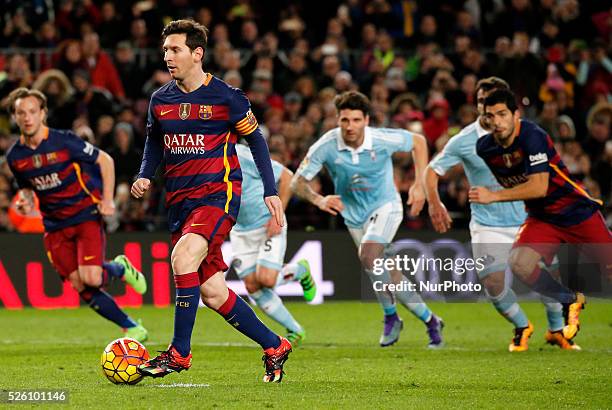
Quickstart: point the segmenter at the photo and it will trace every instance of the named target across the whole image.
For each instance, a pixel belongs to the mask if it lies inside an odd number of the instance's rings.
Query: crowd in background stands
[[[294,171],[310,146],[326,131],[336,126],[333,98],[337,93],[358,88],[372,99],[371,126],[403,127],[426,135],[433,156],[464,126],[476,120],[475,85],[479,78],[496,75],[508,81],[520,100],[523,116],[537,122],[548,131],[574,178],[581,180],[593,195],[611,204],[612,144],[609,137],[612,118],[612,62],[610,56],[612,33],[612,10],[607,2],[595,0],[467,0],[432,1],[406,0],[285,1],[233,0],[196,8],[187,0],[102,1],[92,0],[31,1],[4,0],[0,40],[0,102],[17,86],[33,87],[44,92],[49,100],[48,124],[52,127],[71,129],[115,158],[117,217],[107,222],[110,230],[130,231],[164,228],[163,184],[159,180],[144,201],[130,200],[129,185],[139,168],[145,137],[146,110],[151,93],[170,79],[160,51],[160,32],[166,22],[178,18],[192,18],[210,28],[205,70],[246,92],[267,139],[273,157]],[[15,187],[3,155],[19,134],[5,110],[0,114],[0,230],[14,230],[8,214]],[[458,227],[465,227],[469,219],[468,184],[460,165],[441,181],[441,194]],[[343,223],[294,198],[287,211],[290,228],[333,228]],[[411,156],[399,155],[395,160],[396,182],[404,198],[413,180]],[[413,228],[428,227],[426,209],[417,220],[405,218],[404,225]],[[333,186],[325,175],[313,182],[320,192],[331,193]]]

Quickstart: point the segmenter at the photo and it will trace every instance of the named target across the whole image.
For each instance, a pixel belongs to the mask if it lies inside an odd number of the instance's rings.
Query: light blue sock
[[[562,305],[554,299],[541,295],[540,299],[545,306],[546,310],[548,325],[549,330],[553,332],[558,331],[563,329],[564,325],[564,321],[562,309]]]
[[[529,326],[527,317],[517,301],[516,295],[511,288],[506,288],[500,295],[493,297],[494,296],[489,296],[492,303],[497,311],[515,326],[515,328],[521,328]]]
[[[426,324],[430,320],[432,316],[432,312],[427,305],[422,299],[420,295],[415,291],[411,292],[411,291],[406,290],[404,291],[396,291],[395,296],[399,302],[409,310],[413,314],[419,319]],[[402,281],[408,282],[408,279],[402,274]]]
[[[382,307],[385,315],[392,315],[396,313],[396,307],[394,295],[392,293],[384,291],[374,291],[378,301]],[[390,278],[387,272],[386,272],[381,275],[375,275],[371,270],[364,270],[372,283],[379,281],[383,283],[390,283]]]
[[[272,289],[266,288],[261,289],[249,295],[254,299],[256,303],[265,314],[289,330],[295,332],[299,332],[303,330],[301,326],[294,318],[284,305],[281,299]]]

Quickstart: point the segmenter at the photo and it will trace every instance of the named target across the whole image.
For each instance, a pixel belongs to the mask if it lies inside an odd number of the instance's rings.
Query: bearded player
[[[470,233],[474,257],[490,261],[484,269],[477,271],[479,278],[485,287],[487,295],[497,311],[514,325],[514,336],[509,346],[509,352],[519,352],[528,350],[528,341],[533,332],[533,326],[518,302],[515,292],[506,280],[506,266],[510,250],[520,226],[525,221],[526,215],[522,201],[510,201],[486,205],[471,203]],[[425,171],[425,185],[428,198],[429,212],[434,228],[437,232],[444,233],[449,229],[452,221],[438,193],[438,179],[455,165],[462,164],[469,182],[471,186],[486,186],[493,190],[502,189],[485,163],[475,152],[476,141],[490,131],[488,120],[483,114],[485,98],[497,89],[509,89],[508,83],[494,76],[479,81],[476,87],[477,108],[480,115],[476,121],[463,129],[447,143],[441,153],[432,160]],[[546,342],[568,350],[579,350],[578,346],[571,341],[564,338],[562,332],[564,324],[561,304],[543,295],[542,300],[545,305],[548,323],[548,330],[545,335]]]
[[[569,173],[546,132],[532,122],[521,119],[514,93],[508,90],[496,90],[484,100],[484,113],[492,127],[492,132],[479,139],[477,143],[477,153],[486,163],[504,189],[493,191],[481,186],[471,188],[469,198],[472,203],[484,204],[521,200],[525,202],[528,216],[519,231],[509,258],[509,269],[535,291],[555,299],[563,305],[566,324],[563,329],[563,336],[571,341],[579,330],[579,315],[584,306],[585,298],[582,293],[573,291],[559,282],[547,269],[540,266],[540,260],[550,265],[561,243],[578,244],[591,251],[596,248],[596,255],[605,274],[610,275],[612,235],[606,226],[600,210],[602,202],[591,197],[583,186],[569,177]],[[588,244],[599,244],[594,248]]]

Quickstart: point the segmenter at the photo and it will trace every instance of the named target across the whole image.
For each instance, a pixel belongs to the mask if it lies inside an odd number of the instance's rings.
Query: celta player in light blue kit
[[[384,257],[403,218],[403,206],[393,178],[392,154],[396,152],[412,152],[415,164],[416,176],[415,182],[410,189],[408,205],[411,205],[411,215],[418,215],[424,205],[425,195],[421,177],[428,159],[427,146],[424,137],[401,129],[375,128],[369,127],[370,102],[366,96],[356,91],[348,91],[336,97],[335,104],[338,114],[338,127],[324,134],[309,150],[292,181],[292,188],[295,194],[333,215],[341,214],[357,247],[361,263],[373,283],[382,279],[373,272],[374,260]],[[442,346],[441,330],[443,326],[441,319],[434,315],[416,292],[403,291],[389,292],[377,291],[376,295],[385,312],[384,329],[380,341],[380,346],[389,346],[397,342],[403,323],[396,311],[395,298],[399,301],[426,325],[429,338],[429,347],[434,348]],[[320,171],[323,166],[327,169],[334,183],[336,195],[323,196],[315,192],[308,184]],[[398,272],[385,272],[384,277],[393,277],[393,282],[408,281]]]
[[[519,228],[525,220],[526,214],[522,201],[492,203],[487,205],[471,203],[471,216],[470,229],[474,258],[484,258],[485,268],[477,272],[495,309],[510,322],[514,325],[514,336],[509,346],[510,353],[528,350],[528,341],[533,332],[533,326],[518,303],[516,295],[506,281],[505,271],[509,254]],[[494,190],[502,189],[485,162],[476,154],[476,141],[482,136],[490,132],[486,119],[483,115],[484,99],[492,92],[498,89],[509,89],[508,85],[502,78],[490,77],[477,82],[477,107],[480,115],[478,119],[449,140],[442,152],[433,159],[425,170],[425,185],[430,217],[433,225],[437,232],[444,233],[449,229],[452,221],[438,195],[438,180],[457,164],[462,164],[466,175],[471,186],[484,186]],[[564,322],[561,304],[550,298],[542,296],[541,301],[545,304],[549,328],[545,335],[546,342],[564,349],[580,349],[572,341],[565,338],[562,332]]]
[[[316,285],[312,277],[308,262],[303,259],[294,264],[283,265],[287,240],[287,225],[280,227],[272,217],[262,198],[264,187],[249,147],[237,143],[236,150],[242,170],[243,184],[240,209],[236,223],[230,234],[234,259],[232,265],[238,277],[243,280],[249,294],[264,313],[287,329],[287,338],[295,348],[305,339],[305,330],[293,317],[274,290],[278,286],[294,281],[299,282],[304,290],[305,301],[312,301],[316,295]],[[293,173],[277,161],[272,160],[272,167],[280,198],[285,209],[291,197],[290,185]]]

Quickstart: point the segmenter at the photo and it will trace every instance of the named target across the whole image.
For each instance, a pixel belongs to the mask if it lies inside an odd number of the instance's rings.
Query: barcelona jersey
[[[242,91],[232,87],[210,74],[206,74],[205,82],[197,89],[188,93],[181,90],[174,81],[165,84],[152,95],[148,114],[147,141],[140,177],[152,179],[155,167],[146,166],[147,156],[159,148],[163,149],[164,173],[166,184],[166,202],[170,232],[178,231],[192,210],[202,206],[217,206],[236,220],[239,211],[242,177],[240,166],[235,147],[239,136],[248,136],[258,129],[258,124],[250,108],[250,103]]]
[[[534,123],[526,120],[521,120],[518,126],[518,134],[510,147],[504,148],[496,143],[492,134],[488,134],[480,138],[477,142],[477,152],[484,160],[493,173],[500,185],[507,189],[526,182],[530,174],[548,172],[548,190],[544,197],[524,201],[529,216],[556,225],[564,227],[577,224],[587,219],[599,209],[602,202],[592,197],[581,184],[571,179],[568,171],[554,147],[553,142],[546,132]]]
[[[37,148],[33,149],[25,145],[23,136],[12,146],[7,155],[8,164],[20,188],[32,189],[38,197],[45,230],[50,232],[91,220],[100,220],[97,205],[101,200],[102,181],[99,167],[96,163],[99,153],[98,149],[69,131],[45,128],[45,137]]]

